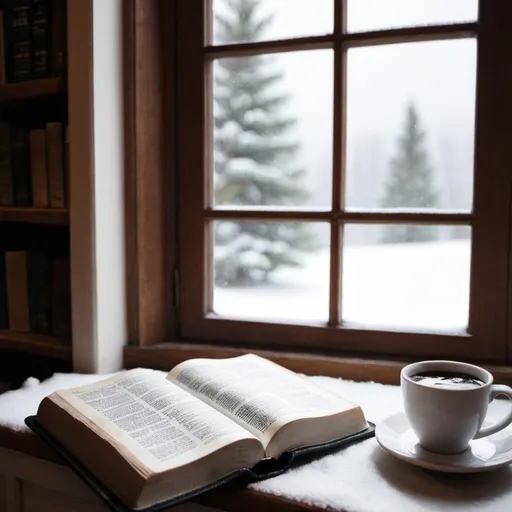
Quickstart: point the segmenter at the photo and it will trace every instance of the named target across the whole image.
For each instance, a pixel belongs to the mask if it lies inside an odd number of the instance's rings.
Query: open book
[[[369,426],[360,407],[312,383],[307,379],[262,358],[251,354],[229,359],[194,359],[177,365],[165,378],[159,371],[140,369],[130,370],[95,384],[53,393],[42,401],[37,412],[37,424],[77,459],[129,508],[142,509],[206,488],[243,468],[252,468],[265,459],[276,459],[300,447],[314,446],[365,431]]]

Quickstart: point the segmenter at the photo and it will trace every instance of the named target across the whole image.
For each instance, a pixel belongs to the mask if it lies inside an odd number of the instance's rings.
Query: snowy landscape
[[[357,323],[367,327],[398,327],[434,330],[459,330],[467,327],[469,299],[470,240],[454,240],[409,244],[389,244],[346,247],[344,253],[342,290],[343,296],[342,316],[344,321]],[[325,249],[305,256],[303,268],[284,268],[275,272],[270,283],[251,287],[216,287],[214,291],[214,311],[221,316],[263,320],[325,323],[328,317],[329,271],[329,251]]]

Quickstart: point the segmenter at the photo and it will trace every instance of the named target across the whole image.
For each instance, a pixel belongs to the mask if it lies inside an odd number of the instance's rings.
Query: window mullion
[[[199,0],[187,0],[177,2],[177,62],[178,70],[176,82],[178,100],[176,105],[178,129],[177,138],[180,193],[177,198],[179,212],[178,231],[180,281],[179,285],[180,307],[180,327],[184,334],[207,312],[207,279],[209,271],[207,263],[209,255],[208,239],[203,214],[207,193],[207,182],[204,167],[207,156],[205,145],[205,127],[207,122],[206,87],[204,56],[205,26],[205,12],[204,3]]]

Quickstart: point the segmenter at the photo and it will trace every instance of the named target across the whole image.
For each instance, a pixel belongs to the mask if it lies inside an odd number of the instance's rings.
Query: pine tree
[[[282,108],[290,98],[276,89],[282,79],[282,74],[274,70],[271,56],[245,57],[218,59],[214,65],[214,113],[215,135],[214,145],[215,191],[215,205],[244,206],[299,206],[305,202],[307,195],[303,181],[305,174],[304,170],[291,167],[299,145],[285,139],[295,120],[282,114]],[[271,273],[281,266],[300,266],[301,253],[314,247],[314,240],[307,226],[298,223],[218,222],[215,229],[215,280],[218,285],[246,285],[266,281]],[[224,43],[260,40],[273,19],[258,15],[259,0],[228,0],[226,14],[217,16],[217,42]]]
[[[390,174],[386,183],[384,196],[380,206],[392,208],[433,208],[438,206],[438,196],[433,183],[433,173],[429,163],[428,155],[424,145],[426,133],[422,130],[418,114],[412,102],[407,108],[405,121],[402,135],[398,138],[397,153],[390,163]],[[435,229],[424,226],[408,225],[404,226],[394,225],[385,231],[383,242],[392,243],[429,241],[437,238]]]

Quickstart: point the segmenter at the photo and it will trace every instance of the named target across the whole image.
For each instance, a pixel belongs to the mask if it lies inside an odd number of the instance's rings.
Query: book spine
[[[67,125],[65,129],[64,152],[64,165],[65,171],[64,169],[65,187],[65,204],[67,208],[70,208],[70,156],[69,133],[69,128]]]
[[[40,251],[29,251],[27,255],[28,289],[30,331],[39,334],[51,334],[51,322],[52,292],[51,287],[52,281],[50,260],[46,254]]]
[[[67,66],[67,25],[66,0],[52,0],[51,10],[52,14],[52,27],[51,31],[52,35],[51,54],[52,74],[55,76],[61,76],[65,74]]]
[[[47,208],[49,204],[48,195],[48,177],[46,155],[46,132],[44,129],[30,130],[30,157],[32,184],[32,190],[33,206],[43,208]]]
[[[61,259],[53,259],[52,280],[52,331],[54,336],[69,338],[71,337],[71,298],[70,275],[70,265],[69,260]]]
[[[30,332],[27,272],[27,260],[25,251],[9,251],[5,253],[8,308],[9,329],[16,331],[26,332]]]
[[[49,28],[49,0],[33,0],[33,8],[31,24],[31,29],[33,53],[33,70],[34,78],[44,78],[50,76],[49,53],[49,37],[50,33]]]
[[[7,26],[9,46],[8,54],[10,61],[9,69],[10,73],[10,81],[15,82],[20,82],[32,79],[32,52],[30,22],[31,12],[31,0],[9,0],[8,21]]]
[[[62,123],[49,123],[46,125],[47,143],[48,169],[49,185],[49,204],[51,208],[65,208],[65,192],[64,177],[63,130]]]
[[[6,270],[5,263],[5,253],[2,251],[0,251],[0,329],[7,329],[9,324],[8,319],[7,296]]]
[[[6,84],[6,64],[5,59],[6,53],[5,49],[6,45],[5,39],[4,20],[4,11],[0,9],[0,86]]]
[[[11,155],[10,126],[6,123],[0,123],[0,206],[14,206],[14,191],[12,165]]]
[[[15,204],[22,207],[31,206],[30,168],[28,146],[28,133],[26,129],[20,128],[12,128],[11,135],[12,153],[11,153],[15,195]]]

